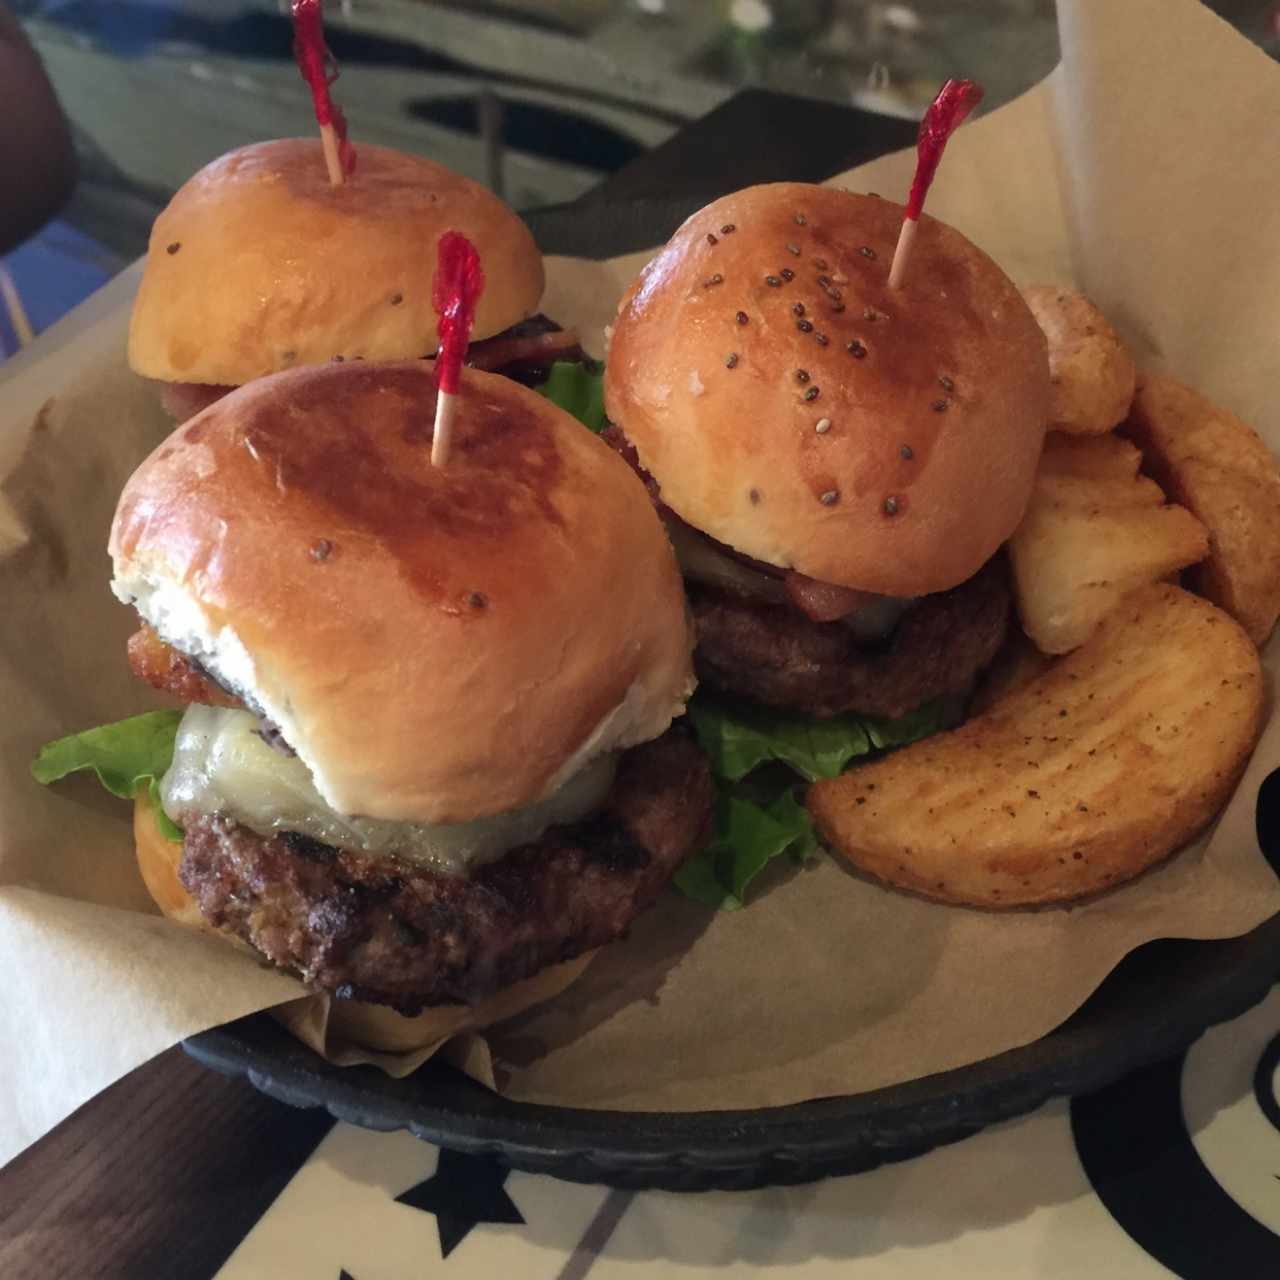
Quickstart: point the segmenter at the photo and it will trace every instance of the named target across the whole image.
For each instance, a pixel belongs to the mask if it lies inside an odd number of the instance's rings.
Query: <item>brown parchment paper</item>
[[[937,906],[869,886],[829,862],[776,877],[745,912],[715,915],[672,894],[559,998],[486,1033],[459,1036],[444,1048],[465,1069],[516,1098],[591,1107],[686,1109],[765,1106],[872,1088],[965,1064],[1035,1039],[1068,1017],[1128,950],[1154,937],[1232,937],[1280,910],[1280,887],[1256,848],[1252,809],[1258,782],[1280,762],[1280,721],[1271,721],[1239,792],[1212,836],[1129,887],[1076,909],[1000,915]],[[166,431],[151,394],[127,373],[122,355],[135,273],[127,273],[0,375],[0,969],[0,1161],[11,1156],[112,1080],[185,1035],[250,1011],[297,999],[301,988],[237,952],[155,917],[133,869],[128,807],[82,779],[46,791],[30,782],[27,764],[42,741],[150,706],[122,660],[131,618],[109,595],[105,539],[116,495],[128,473]],[[1022,281],[1074,281],[1089,291],[1151,364],[1166,366],[1252,421],[1280,451],[1280,418],[1271,395],[1280,367],[1274,336],[1280,323],[1279,68],[1193,0],[1059,0],[1064,62],[1042,86],[957,134],[931,197],[930,211],[962,228]],[[645,255],[604,263],[552,259],[546,311],[581,327],[597,352],[617,296]],[[911,154],[885,158],[834,181],[901,197],[911,179]],[[319,1034],[315,1010],[288,1013]]]

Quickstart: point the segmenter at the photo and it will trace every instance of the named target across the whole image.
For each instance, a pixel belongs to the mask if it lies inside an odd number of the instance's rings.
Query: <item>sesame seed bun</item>
[[[624,430],[669,506],[690,525],[754,558],[831,583],[886,595],[913,596],[948,589],[971,577],[1011,534],[1025,510],[1044,436],[1050,389],[1046,342],[1026,304],[1000,267],[956,231],[933,219],[922,218],[904,288],[890,291],[887,279],[904,209],[886,200],[801,183],[751,187],[712,203],[687,221],[634,282],[621,303],[610,346],[605,386],[606,412]]]
[[[487,279],[472,335],[480,341],[535,313],[543,288],[542,258],[525,224],[503,202],[478,184],[429,160],[369,144],[359,145],[357,171],[339,188],[329,185],[319,139],[284,139],[243,147],[210,163],[185,183],[155,222],[131,322],[128,353],[131,366],[143,376],[168,382],[237,385],[291,366],[327,362],[335,356],[396,361],[434,353],[438,345],[432,290],[438,237],[451,228],[465,233],[478,249]]]
[[[430,464],[435,397],[430,363],[328,365],[290,371],[239,388],[178,429],[138,468],[121,495],[110,539],[116,590],[171,645],[192,657],[274,723],[310,770],[321,796],[337,812],[400,821],[452,824],[508,811],[549,795],[594,757],[656,738],[679,712],[691,687],[689,626],[675,557],[643,487],[620,456],[549,401],[504,377],[464,370],[450,460],[440,469]]]

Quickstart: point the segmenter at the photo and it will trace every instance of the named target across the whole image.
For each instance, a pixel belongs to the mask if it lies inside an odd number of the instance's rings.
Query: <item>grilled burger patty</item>
[[[570,959],[624,935],[636,915],[653,901],[680,865],[700,847],[710,830],[714,788],[706,758],[685,730],[675,727],[659,738],[625,752],[604,811],[583,822],[549,829],[541,838],[479,868],[468,878],[414,868],[394,857],[356,854],[289,833],[267,838],[216,814],[188,822],[179,876],[209,922],[245,940],[270,960],[337,996],[384,1004],[410,1016],[431,1005],[476,1001],[549,965]]]
[[[889,719],[904,715],[938,696],[967,690],[975,675],[993,659],[1007,634],[1011,613],[1007,571],[1002,557],[994,558],[970,580],[946,592],[921,598],[904,614],[885,646],[868,651],[842,622],[815,623],[787,605],[763,604],[687,581],[697,632],[696,671],[705,684],[768,706],[825,718],[850,711]]]

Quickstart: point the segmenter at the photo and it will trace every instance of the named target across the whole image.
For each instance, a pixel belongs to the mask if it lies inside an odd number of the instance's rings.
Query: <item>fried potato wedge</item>
[[[1081,294],[1052,286],[1032,286],[1023,295],[1048,341],[1051,381],[1050,428],[1068,433],[1088,435],[1106,433],[1125,418],[1135,391],[1136,367],[1131,353],[1101,312]]]
[[[1189,575],[1187,584],[1235,617],[1259,646],[1266,641],[1280,614],[1280,467],[1255,430],[1192,389],[1168,376],[1144,373],[1125,432],[1143,449],[1145,467],[1170,497],[1193,511],[1209,530],[1209,557]]]
[[[1009,544],[1017,605],[1024,629],[1043,653],[1065,654],[1085,642],[1105,616],[1131,591],[1205,558],[1209,539],[1201,523],[1185,508],[1167,503],[1157,483],[1138,474],[1142,454],[1132,443],[1113,435],[1086,438],[1049,434],[1026,515]]]
[[[1171,584],[1152,584],[1136,592],[1111,613],[1088,643],[953,732],[936,735],[810,788],[806,800],[822,840],[859,869],[891,885],[950,903],[1003,907],[1062,902],[1121,884],[1166,857],[1205,827],[1230,796],[1261,730],[1263,684],[1257,650],[1239,625],[1213,605]]]

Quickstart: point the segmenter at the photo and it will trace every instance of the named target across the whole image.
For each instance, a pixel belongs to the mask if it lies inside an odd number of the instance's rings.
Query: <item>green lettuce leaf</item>
[[[571,414],[595,433],[601,431],[606,424],[603,396],[603,365],[597,362],[581,362],[557,361],[553,365],[546,381],[535,390]]]
[[[699,693],[687,709],[702,748],[708,753],[719,790],[715,832],[709,845],[678,872],[674,884],[690,898],[718,909],[735,910],[744,906],[748,887],[772,860],[785,856],[802,865],[818,857],[820,846],[809,815],[801,801],[802,787],[795,785],[796,774],[810,781],[838,776],[854,759],[907,744],[952,724],[957,708],[941,700],[891,722],[852,715],[821,721],[720,702]]]
[[[760,709],[720,703],[707,698],[695,697],[688,710],[701,746],[709,754],[715,775],[735,782],[771,760],[784,763],[810,781],[838,776],[852,760],[872,752],[906,744],[940,730],[948,720],[947,711],[938,703],[931,703],[898,720],[884,721],[850,715],[821,720],[775,713]]]
[[[708,845],[676,873],[675,884],[688,897],[716,909],[737,910],[745,904],[747,888],[772,860],[788,853],[797,862],[808,862],[817,852],[818,846],[808,813],[800,803],[794,787],[788,787],[769,804],[761,804],[748,797],[744,789],[722,784],[717,802],[715,835]]]
[[[159,781],[172,763],[177,728],[183,714],[175,709],[147,713],[66,737],[43,746],[30,769],[36,781],[46,785],[78,771],[92,770],[106,789],[120,798],[132,798],[144,791],[154,811],[158,825],[168,838],[180,841],[183,832],[166,815],[160,805]]]

